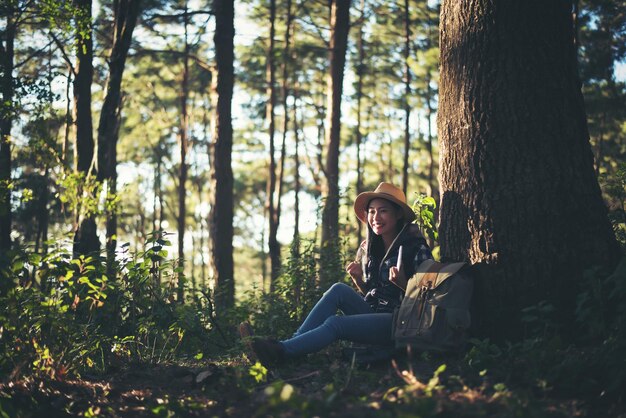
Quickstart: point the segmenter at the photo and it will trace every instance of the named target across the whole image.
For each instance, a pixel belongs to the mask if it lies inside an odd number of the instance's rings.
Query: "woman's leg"
[[[370,305],[364,301],[362,297],[351,287],[342,283],[335,283],[326,291],[322,297],[316,304],[302,324],[294,334],[293,337],[303,334],[320,326],[328,318],[336,315],[337,311],[340,310],[346,315],[350,315],[372,313],[373,311]]]
[[[318,327],[281,342],[287,355],[294,356],[316,352],[337,340],[345,340],[365,344],[386,345],[392,343],[391,332],[393,313],[369,313],[363,314],[336,316],[330,316]]]

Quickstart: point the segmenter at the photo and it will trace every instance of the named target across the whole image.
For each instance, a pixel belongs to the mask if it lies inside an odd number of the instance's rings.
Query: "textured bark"
[[[11,195],[11,169],[12,165],[11,146],[11,133],[14,115],[12,106],[14,93],[13,75],[14,59],[14,44],[16,33],[16,28],[12,10],[10,8],[7,12],[5,29],[0,40],[0,63],[3,73],[1,84],[3,105],[0,109],[0,257],[11,249],[11,238],[12,218],[10,201]],[[0,285],[0,290],[6,287]]]
[[[331,0],[330,18],[331,36],[329,46],[329,72],[327,76],[327,115],[325,145],[326,157],[324,168],[325,180],[323,184],[322,195],[324,203],[322,214],[321,249],[320,260],[319,285],[324,288],[337,279],[337,275],[341,270],[339,255],[339,182],[339,158],[341,119],[341,109],[342,89],[347,41],[350,23],[349,18],[350,0]]]
[[[327,79],[327,111],[326,152],[325,170],[326,179],[324,186],[323,194],[325,201],[322,216],[322,247],[335,246],[338,240],[339,183],[338,185],[339,169],[338,165],[340,142],[342,86],[343,82],[345,59],[349,26],[349,16],[350,0],[333,0],[331,6],[331,17],[330,62],[330,69]]]
[[[405,66],[404,70],[405,96],[403,100],[405,117],[404,122],[404,147],[403,160],[402,183],[402,189],[406,196],[407,193],[408,185],[409,160],[410,148],[410,118],[411,108],[408,101],[411,94],[411,74],[409,62],[409,58],[411,53],[411,23],[409,6],[410,8],[409,0],[404,0],[404,7],[405,39],[404,62]]]
[[[594,172],[583,101],[576,69],[571,3],[533,1],[496,3],[486,0],[445,0],[441,9],[441,70],[438,123],[441,148],[440,184],[442,189],[440,235],[442,258],[469,261],[478,265],[479,279],[476,293],[482,329],[500,335],[515,334],[521,308],[546,300],[554,305],[564,317],[572,313],[583,270],[594,265],[612,267],[619,253]]]
[[[289,117],[288,98],[291,93],[290,80],[289,78],[290,62],[291,33],[293,20],[292,11],[292,4],[291,0],[287,0],[286,5],[287,10],[285,38],[284,37],[285,46],[283,51],[282,78],[281,92],[282,96],[283,118],[282,140],[280,158],[279,172],[277,182],[277,193],[275,219],[274,223],[277,232],[280,225],[281,211],[281,205],[283,194],[285,163],[286,159],[286,143],[290,119]],[[280,250],[280,243],[276,241],[277,245],[276,254],[276,259],[271,262],[277,263],[279,270],[281,265]]]
[[[293,121],[294,119],[293,127],[295,147],[294,152],[294,225],[293,240],[297,243],[299,243],[300,235],[300,193],[301,188],[300,169],[300,165],[301,165],[299,152],[300,144],[300,136],[298,116],[299,98],[299,87],[297,84],[294,94]]]
[[[140,0],[120,0],[114,2],[114,34],[113,43],[109,60],[109,73],[106,88],[106,93],[100,115],[98,127],[98,170],[97,177],[100,182],[107,181],[107,194],[112,197],[116,192],[117,170],[117,143],[119,135],[120,115],[122,104],[121,86],[127,57],[140,9]],[[109,276],[113,275],[111,270],[115,255],[116,248],[117,218],[115,211],[106,212],[106,232],[107,264],[109,268]]]
[[[93,47],[92,24],[92,0],[75,0],[75,5],[81,13],[80,19],[85,28],[77,31],[78,39],[76,53],[77,61],[73,88],[76,131],[75,162],[77,171],[87,176],[94,175],[96,170],[92,170],[94,151],[93,124],[91,110],[92,97],[91,88],[93,77]],[[73,250],[75,256],[93,253],[100,251],[100,244],[97,234],[97,228],[94,215],[89,214],[82,218],[77,216],[78,227],[75,233]],[[79,191],[79,197],[83,192]]]
[[[357,115],[356,132],[356,160],[357,165],[356,169],[357,173],[355,192],[356,195],[361,194],[363,187],[363,169],[361,151],[363,141],[362,128],[363,87],[363,83],[365,64],[364,34],[363,27],[365,23],[365,0],[361,0],[360,5],[360,23],[357,43],[358,55],[358,59],[356,73],[357,77],[356,88],[356,98],[357,102],[356,111]],[[363,236],[363,223],[357,220],[357,242],[361,243]]]
[[[185,2],[184,19],[184,40],[183,67],[180,97],[179,95],[181,115],[180,113],[179,138],[180,164],[179,168],[178,189],[178,207],[177,226],[178,248],[178,256],[181,269],[184,273],[184,243],[187,213],[186,210],[186,202],[188,171],[187,155],[189,147],[188,133],[189,125],[188,105],[189,93],[189,71],[190,45],[188,39],[189,13]],[[177,293],[178,303],[184,303],[184,285],[183,274],[179,273],[178,276]]]
[[[211,206],[210,223],[211,269],[213,274],[215,290],[215,305],[218,312],[234,306],[233,228],[233,193],[232,148],[233,136],[231,107],[234,81],[234,4],[233,0],[214,0],[213,4],[216,22],[214,38],[216,66],[217,73],[216,82],[216,101],[215,128],[213,150],[211,158]]]
[[[266,192],[268,216],[269,223],[268,244],[271,266],[271,272],[270,289],[273,289],[275,280],[278,276],[280,271],[280,247],[277,237],[277,233],[278,229],[275,198],[276,184],[275,129],[275,106],[276,100],[275,77],[275,62],[274,58],[276,7],[276,0],[270,0],[270,28],[269,43],[266,61],[266,92],[268,97],[268,101],[266,105],[266,118],[268,122],[269,148],[269,169]]]

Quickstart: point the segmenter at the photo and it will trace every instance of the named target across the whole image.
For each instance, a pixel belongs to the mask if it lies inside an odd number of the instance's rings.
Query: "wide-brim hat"
[[[362,222],[367,223],[367,217],[366,212],[370,201],[377,198],[385,199],[395,203],[401,207],[406,222],[412,222],[416,217],[414,212],[406,202],[406,197],[403,191],[390,183],[381,182],[373,192],[363,192],[358,195],[354,203],[354,208],[356,215]]]

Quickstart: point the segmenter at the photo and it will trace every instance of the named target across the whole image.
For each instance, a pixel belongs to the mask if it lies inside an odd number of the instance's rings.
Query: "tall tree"
[[[75,0],[75,11],[77,43],[76,50],[76,65],[73,89],[74,110],[76,130],[75,163],[77,172],[81,174],[83,183],[80,187],[84,187],[95,173],[93,169],[94,149],[93,124],[91,110],[92,98],[91,89],[93,77],[93,45],[92,0]],[[94,214],[88,212],[82,216],[81,210],[77,210],[76,221],[78,226],[74,238],[74,252],[77,255],[100,251],[100,245],[97,233],[97,228]],[[79,196],[91,190],[79,190]]]
[[[350,22],[349,18],[350,0],[332,0],[330,17],[331,33],[329,48],[329,72],[327,76],[327,128],[325,142],[326,159],[324,168],[325,176],[323,195],[325,200],[322,216],[322,228],[321,243],[324,255],[321,261],[321,282],[331,279],[327,275],[328,269],[333,269],[338,264],[337,255],[339,220],[339,158],[341,119],[341,107],[343,87],[344,70]]]
[[[275,46],[276,0],[270,0],[269,9],[270,7],[269,22],[270,26],[266,62],[266,89],[267,93],[266,116],[268,124],[269,146],[269,171],[267,181],[266,203],[269,223],[268,246],[271,264],[270,290],[272,288],[280,270],[280,247],[277,238],[278,225],[277,221],[275,195],[276,191],[276,167],[275,144],[275,105],[276,101]]]
[[[16,21],[17,10],[13,7],[14,3],[10,2],[3,7],[6,21],[6,26],[1,33],[0,46],[0,68],[2,72],[1,87],[2,99],[0,103],[0,257],[5,254],[11,247],[11,172],[12,161],[11,152],[11,133],[14,117],[13,103],[14,99],[14,82],[13,78],[14,58],[14,44],[17,30]]]
[[[410,67],[411,47],[411,23],[410,4],[409,0],[404,0],[404,25],[405,31],[404,42],[405,46],[404,57],[404,73],[405,95],[402,100],[404,105],[404,148],[403,159],[402,182],[402,189],[407,195],[409,171],[410,139],[410,121],[411,107],[409,104],[409,98],[411,95],[411,71]]]
[[[283,197],[285,165],[287,151],[286,146],[290,120],[289,115],[289,98],[291,94],[290,79],[291,43],[291,38],[293,18],[292,11],[292,4],[291,0],[287,0],[286,5],[286,25],[284,41],[285,45],[283,51],[281,90],[283,114],[282,138],[278,176],[277,182],[275,218],[276,233],[280,224],[281,213]],[[280,246],[277,240],[277,261],[280,265]],[[275,284],[273,279],[272,284]]]
[[[357,175],[355,187],[355,192],[357,196],[362,191],[363,183],[362,149],[363,135],[362,111],[363,101],[363,82],[365,70],[365,41],[364,37],[365,15],[365,0],[361,0],[360,5],[360,12],[359,27],[357,41],[357,45],[356,82],[355,90],[356,94],[356,124],[355,131]],[[363,226],[361,222],[357,222],[358,230],[357,242],[360,243],[363,236]]]
[[[414,25],[416,36],[415,48],[416,52],[415,57],[418,64],[415,69],[415,76],[416,91],[425,114],[425,142],[428,161],[425,176],[427,184],[427,193],[436,199],[440,198],[439,194],[436,175],[437,175],[436,159],[434,143],[436,139],[432,128],[436,111],[436,99],[438,92],[437,80],[438,76],[438,58],[439,52],[437,27],[439,22],[438,18],[439,6],[436,2],[432,7],[428,1],[416,4]]]
[[[216,23],[214,37],[216,69],[217,70],[216,85],[215,125],[214,140],[211,158],[211,202],[210,227],[211,265],[214,281],[216,310],[221,311],[234,306],[233,222],[233,190],[232,151],[233,135],[231,110],[234,81],[234,0],[214,0],[213,5]]]
[[[132,39],[134,29],[138,20],[141,0],[116,0],[113,5],[114,11],[113,42],[108,62],[109,72],[106,87],[106,93],[102,107],[98,127],[98,169],[97,178],[101,183],[106,181],[107,191],[107,196],[112,197],[116,195],[117,173],[117,144],[119,135],[120,119],[122,104],[121,86],[126,62]],[[107,265],[111,268],[116,252],[117,219],[116,210],[107,210],[106,231]]]
[[[480,266],[477,294],[480,305],[483,330],[491,330],[502,336],[508,329],[512,334],[522,308],[545,300],[557,307],[564,316],[573,312],[576,292],[582,284],[582,270],[594,265],[612,268],[619,253],[595,175],[576,63],[570,2],[545,2],[537,1],[494,3],[487,0],[447,0],[442,3],[440,32],[441,44],[441,71],[438,125],[441,147],[441,211],[440,238],[443,259],[467,260]]]
[[[179,141],[180,163],[178,181],[178,212],[177,216],[178,248],[178,254],[181,271],[184,271],[184,242],[186,225],[187,209],[186,203],[188,168],[187,155],[189,148],[189,141],[188,137],[189,121],[188,107],[189,95],[189,81],[190,71],[189,66],[190,54],[189,31],[189,17],[188,2],[185,0],[183,15],[184,39],[183,65],[180,94],[179,98],[180,104]],[[180,273],[178,279],[177,298],[181,304],[184,300],[184,275]]]

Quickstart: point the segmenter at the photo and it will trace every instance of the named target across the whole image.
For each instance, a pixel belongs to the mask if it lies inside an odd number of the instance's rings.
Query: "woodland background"
[[[170,398],[142,394],[144,413],[165,413],[266,414],[304,410],[314,414],[387,412],[433,416],[462,406],[466,413],[534,414],[624,414],[623,402],[626,307],[624,248],[626,241],[626,73],[626,9],[620,1],[600,0],[491,6],[487,2],[387,1],[110,1],[8,0],[1,7],[0,265],[2,270],[0,326],[1,414],[27,416],[51,405],[66,414],[125,414],[128,402],[105,394],[88,402],[70,386],[54,387],[75,378],[87,385],[139,365],[182,367],[197,382],[192,402],[171,387]],[[394,370],[360,371],[347,364],[327,370],[313,358],[308,369],[291,371],[296,376],[312,376],[313,383],[292,384],[257,365],[247,366],[234,330],[239,320],[251,317],[260,333],[288,336],[328,284],[347,279],[342,269],[365,234],[350,206],[358,192],[374,189],[381,180],[403,187],[438,258],[470,260],[482,278],[477,289],[479,327],[465,358],[441,359],[424,354],[410,373],[395,377]],[[252,393],[261,393],[245,412],[234,407]],[[361,393],[349,386],[358,376],[367,383]],[[479,402],[476,412],[453,394]],[[129,387],[141,385],[125,375]]]

